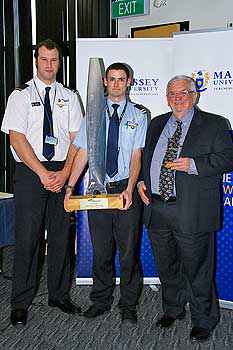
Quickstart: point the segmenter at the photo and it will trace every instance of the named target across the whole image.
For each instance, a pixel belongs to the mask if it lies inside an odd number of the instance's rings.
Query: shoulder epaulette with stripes
[[[20,91],[21,91],[30,86],[28,84],[24,84],[20,86],[18,86],[14,89]]]

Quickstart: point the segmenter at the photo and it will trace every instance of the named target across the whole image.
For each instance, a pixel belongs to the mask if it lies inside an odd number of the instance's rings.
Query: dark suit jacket
[[[229,122],[223,117],[205,112],[195,108],[194,115],[184,142],[180,156],[193,158],[197,167],[198,175],[189,175],[184,172],[177,171],[175,180],[176,186],[177,204],[179,212],[179,224],[183,232],[210,232],[219,229],[221,222],[221,186],[222,174],[233,170],[233,145]],[[153,119],[148,129],[143,158],[141,178],[145,183],[148,196],[151,200],[151,192],[150,169],[153,153],[161,133],[171,114],[171,112],[159,116]],[[149,226],[151,217],[151,205],[145,206],[144,217],[146,225]]]

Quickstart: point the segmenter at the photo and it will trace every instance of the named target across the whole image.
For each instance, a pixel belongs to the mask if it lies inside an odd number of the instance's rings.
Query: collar
[[[187,112],[182,119],[178,119],[181,121],[182,121],[182,122],[185,126],[186,124],[191,122],[192,119],[194,114],[194,107],[191,108],[191,109],[187,111]],[[173,113],[171,116],[171,119],[172,123],[176,124],[177,119],[178,120],[174,115]]]
[[[118,102],[115,102],[111,101],[108,97],[107,101],[107,105],[111,113],[113,112],[112,104],[117,104],[119,105],[118,110],[118,112],[122,112],[122,111],[124,107],[126,102],[126,98],[125,98],[122,100]]]
[[[35,81],[38,91],[41,92],[39,93],[43,95],[45,93],[45,89],[47,86],[51,87],[51,91],[55,91],[56,83],[56,81],[55,81],[50,85],[45,84],[45,83],[36,76],[35,75],[34,80]]]

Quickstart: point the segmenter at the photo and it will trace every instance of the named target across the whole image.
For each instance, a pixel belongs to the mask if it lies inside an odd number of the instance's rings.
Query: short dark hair
[[[129,69],[126,64],[119,62],[118,62],[111,64],[106,70],[106,79],[107,77],[107,76],[110,70],[122,70],[126,73],[127,79],[130,77],[130,73]]]
[[[57,49],[59,54],[59,60],[61,61],[63,56],[62,53],[62,51],[58,44],[53,41],[49,38],[42,41],[37,44],[35,50],[34,57],[37,61],[39,53],[39,48],[41,48],[43,46],[50,50],[55,49]]]

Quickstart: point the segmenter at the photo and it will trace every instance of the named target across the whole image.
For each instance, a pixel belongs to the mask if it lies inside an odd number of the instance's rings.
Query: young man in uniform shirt
[[[120,193],[125,202],[123,210],[112,209],[104,210],[88,210],[88,217],[93,249],[93,287],[89,298],[93,303],[83,315],[88,318],[93,318],[110,310],[113,301],[114,279],[114,244],[119,249],[121,272],[120,290],[121,294],[119,305],[123,320],[135,324],[137,320],[136,306],[140,295],[140,274],[138,262],[138,244],[141,207],[135,186],[140,170],[142,149],[144,145],[147,126],[147,115],[141,111],[140,106],[134,104],[127,97],[127,90],[130,85],[131,80],[128,68],[123,63],[114,63],[107,68],[104,83],[108,94],[105,114],[106,120],[106,168],[105,185],[108,193]],[[76,137],[74,144],[78,150],[73,165],[66,192],[65,205],[71,194],[72,189],[87,163],[87,146],[85,125],[83,121],[80,134]],[[116,109],[119,120],[118,157],[117,162],[117,169],[112,174],[108,169],[108,155],[110,122]]]
[[[56,77],[62,56],[60,49],[52,40],[48,39],[37,45],[35,52],[35,61],[37,69],[37,75],[22,87],[13,91],[9,98],[1,129],[10,136],[11,149],[16,162],[14,191],[16,211],[15,231],[16,239],[11,304],[12,308],[11,315],[11,324],[16,325],[21,324],[25,325],[27,321],[28,309],[31,304],[36,292],[36,279],[40,236],[43,229],[47,228],[48,250],[48,306],[57,307],[64,312],[72,314],[81,312],[80,308],[76,306],[71,302],[69,294],[69,283],[70,275],[68,243],[69,235],[69,218],[63,207],[64,191],[64,185],[68,177],[75,152],[71,147],[68,158],[67,156],[70,144],[74,139],[80,127],[82,116],[79,100],[76,94],[56,81]]]

